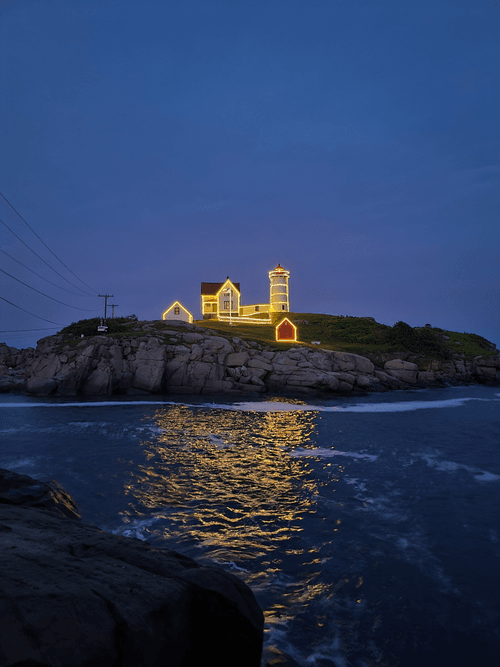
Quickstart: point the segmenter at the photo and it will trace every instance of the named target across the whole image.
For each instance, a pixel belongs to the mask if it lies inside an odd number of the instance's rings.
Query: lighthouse
[[[289,312],[289,277],[290,273],[279,264],[276,268],[269,272],[270,286],[270,312]]]

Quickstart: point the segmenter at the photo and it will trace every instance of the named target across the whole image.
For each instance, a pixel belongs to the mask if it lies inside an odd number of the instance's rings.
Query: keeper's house
[[[203,319],[220,319],[220,316],[229,317],[238,317],[240,312],[240,304],[241,298],[240,287],[240,283],[233,283],[228,277],[224,283],[204,282],[201,283],[201,307]]]
[[[241,305],[241,296],[240,283],[232,282],[228,277],[224,283],[213,283],[205,282],[201,283],[201,305],[202,317],[206,319],[229,320],[237,317],[240,322],[245,321],[258,324],[267,324],[271,322],[270,313],[277,312],[289,312],[290,308],[289,297],[289,277],[290,273],[278,264],[276,268],[269,272],[270,288],[270,302],[265,304]]]

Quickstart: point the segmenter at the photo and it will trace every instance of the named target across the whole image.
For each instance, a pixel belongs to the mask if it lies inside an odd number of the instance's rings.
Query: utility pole
[[[106,322],[107,316],[107,300],[108,298],[112,298],[115,295],[104,294],[106,295],[100,295],[98,296],[105,299],[104,316],[104,322]]]
[[[112,319],[114,319],[114,308],[120,306],[117,304],[109,304],[112,309]]]

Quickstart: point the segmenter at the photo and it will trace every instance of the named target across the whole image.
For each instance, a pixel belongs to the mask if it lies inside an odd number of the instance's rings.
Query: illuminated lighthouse
[[[270,286],[270,312],[289,312],[289,277],[290,273],[278,264],[278,266],[273,270],[269,272]]]

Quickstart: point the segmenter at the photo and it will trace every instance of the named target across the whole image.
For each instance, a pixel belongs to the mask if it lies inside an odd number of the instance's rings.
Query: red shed
[[[297,328],[288,318],[284,318],[276,327],[276,341],[297,341]]]

